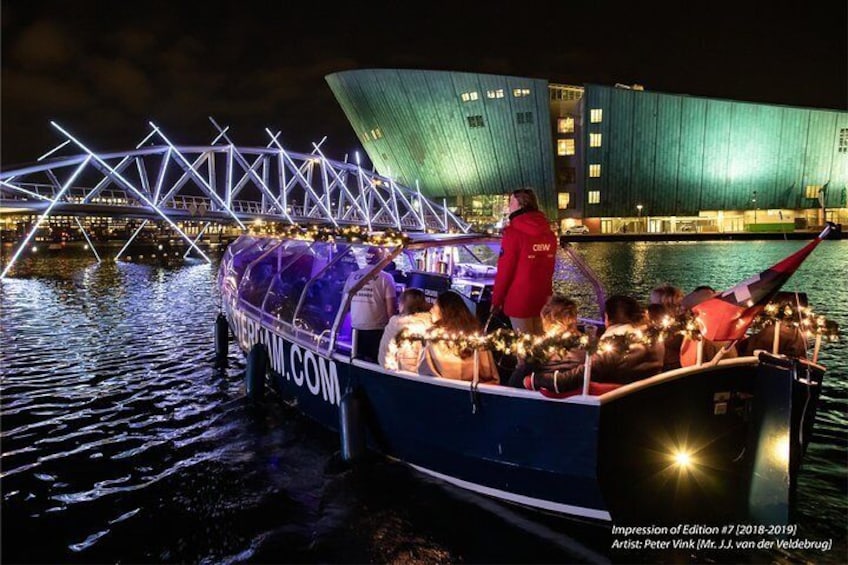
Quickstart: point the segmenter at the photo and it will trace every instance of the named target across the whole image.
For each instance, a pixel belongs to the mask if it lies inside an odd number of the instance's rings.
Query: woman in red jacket
[[[509,225],[504,229],[492,300],[492,306],[495,311],[502,310],[509,317],[515,330],[538,334],[542,332],[540,311],[552,294],[552,282],[557,244],[557,238],[550,228],[548,220],[539,209],[536,197],[532,189],[520,189],[513,192],[509,201]]]

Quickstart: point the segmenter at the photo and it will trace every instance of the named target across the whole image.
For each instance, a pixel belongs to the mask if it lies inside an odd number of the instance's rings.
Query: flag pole
[[[817,364],[821,343],[822,337],[821,333],[817,333],[815,342],[813,355],[812,362]]]

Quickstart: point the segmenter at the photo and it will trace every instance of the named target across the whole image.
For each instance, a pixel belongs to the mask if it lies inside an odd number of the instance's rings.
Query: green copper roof
[[[552,212],[556,206],[548,88],[548,81],[516,77],[454,72],[379,69],[347,71],[328,75],[326,79],[373,163],[381,174],[389,174],[402,183],[412,187],[418,179],[423,194],[433,197],[503,194],[522,187],[534,187],[547,211]],[[514,89],[520,94],[529,90],[527,95],[515,96]]]

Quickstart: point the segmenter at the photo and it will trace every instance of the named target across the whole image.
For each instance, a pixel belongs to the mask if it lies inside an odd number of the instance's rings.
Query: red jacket
[[[510,317],[521,318],[537,317],[545,303],[552,294],[552,282],[557,244],[557,238],[550,228],[547,219],[541,211],[517,212],[511,218],[509,226],[504,229],[492,300],[493,307],[502,307],[505,314]]]

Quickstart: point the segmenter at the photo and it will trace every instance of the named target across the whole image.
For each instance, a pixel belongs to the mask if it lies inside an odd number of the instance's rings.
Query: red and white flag
[[[829,223],[824,230],[812,241],[799,250],[768,269],[701,303],[693,308],[693,312],[698,316],[703,336],[711,341],[729,341],[743,338],[750,324],[815,248],[831,231],[833,224]]]

